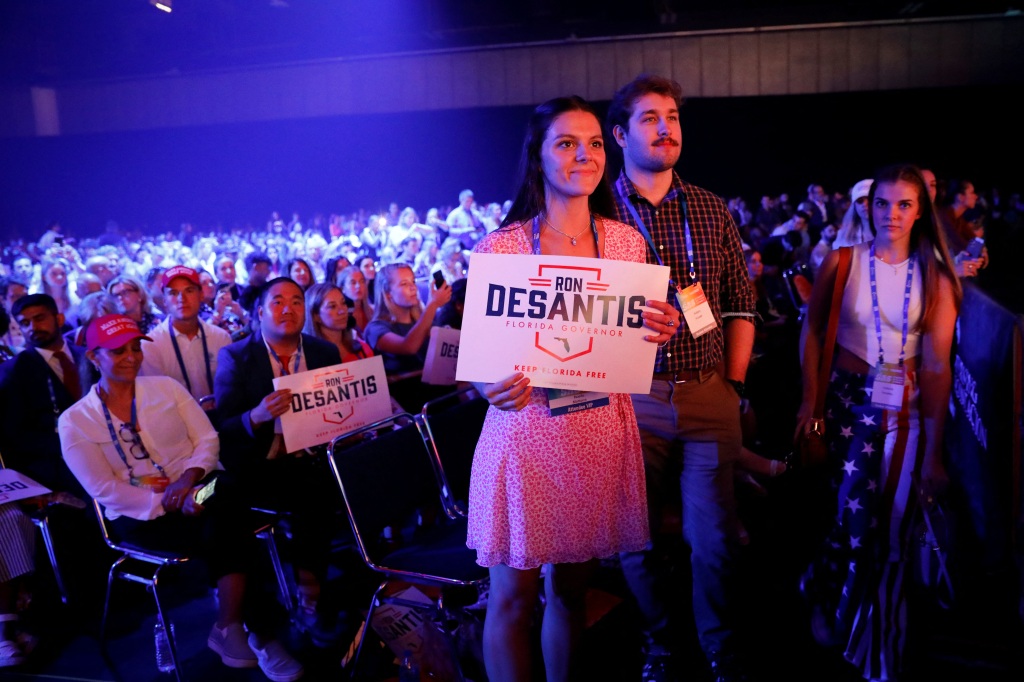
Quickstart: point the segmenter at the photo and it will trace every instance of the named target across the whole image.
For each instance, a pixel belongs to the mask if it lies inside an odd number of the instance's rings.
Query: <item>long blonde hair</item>
[[[408,270],[415,280],[414,273],[410,265],[403,263],[389,263],[377,271],[375,290],[374,320],[382,320],[388,322],[395,322],[395,316],[391,309],[390,289],[400,278],[399,271]],[[411,311],[412,319],[415,323],[422,311],[422,302],[418,305],[412,306]]]

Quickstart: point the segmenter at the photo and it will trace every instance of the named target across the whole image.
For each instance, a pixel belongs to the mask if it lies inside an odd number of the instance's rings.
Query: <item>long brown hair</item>
[[[922,319],[922,328],[927,331],[937,303],[935,295],[939,290],[939,277],[945,277],[950,281],[955,299],[955,305],[958,310],[962,299],[962,288],[953,268],[946,242],[921,172],[916,166],[909,164],[888,166],[876,172],[869,194],[869,224],[873,232],[878,234],[874,222],[873,204],[877,189],[882,183],[891,184],[901,181],[914,185],[917,191],[920,216],[915,222],[911,231],[911,253],[916,253],[922,279],[924,312]]]
[[[503,228],[529,220],[545,211],[545,196],[544,177],[541,159],[541,148],[549,128],[558,116],[571,111],[580,111],[592,114],[600,126],[600,120],[591,104],[582,98],[575,96],[553,98],[537,106],[530,118],[523,144],[519,170],[518,188],[511,207],[501,224]],[[607,167],[598,185],[588,199],[591,213],[603,216],[614,216],[614,201],[607,180]]]

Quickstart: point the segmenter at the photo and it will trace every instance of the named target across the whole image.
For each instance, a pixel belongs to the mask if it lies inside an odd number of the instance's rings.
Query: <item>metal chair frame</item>
[[[165,567],[184,564],[190,560],[187,556],[147,551],[140,548],[121,544],[111,537],[100,501],[93,498],[93,507],[106,545],[111,549],[122,554],[112,564],[108,574],[107,585],[99,637],[101,646],[105,646],[106,625],[109,613],[109,604],[114,580],[118,579],[145,585],[153,597],[157,610],[157,617],[168,637],[170,654],[174,663],[176,679],[180,682],[184,679],[175,641],[170,627],[171,622],[166,616],[158,594],[158,585],[160,573]],[[152,568],[148,575],[141,572],[133,572],[126,563],[129,559],[148,565]]]
[[[338,465],[338,458],[346,457],[346,450],[369,446],[359,437],[374,438],[381,429],[398,426],[403,429],[415,429],[424,446],[424,452],[403,452],[401,455],[426,456],[434,473],[439,508],[450,523],[465,524],[465,517],[452,511],[446,498],[446,483],[443,472],[436,466],[434,454],[429,447],[429,437],[424,433],[418,420],[410,413],[399,413],[333,439],[328,447],[328,461],[341,493],[359,553],[367,567],[385,577],[373,594],[368,612],[358,635],[359,644],[351,663],[350,678],[355,679],[367,634],[376,609],[383,603],[393,603],[441,614],[446,610],[443,593],[430,608],[423,604],[389,596],[382,596],[383,591],[394,580],[401,580],[415,585],[435,587],[478,587],[487,577],[486,569],[481,568],[479,577],[468,579],[442,575],[422,573],[386,565],[374,557],[364,533],[360,526],[360,520],[351,500],[344,476]],[[390,500],[380,499],[380,505],[388,505]],[[386,440],[387,434],[378,437]],[[344,442],[349,448],[340,447]]]
[[[41,534],[62,603],[66,606],[69,602],[68,593],[57,558],[54,544],[50,527],[48,509],[44,507],[35,512],[25,512],[28,517]],[[1,455],[0,455],[0,469],[7,468]]]
[[[469,501],[457,499],[457,493],[451,489],[449,476],[444,465],[446,458],[443,452],[443,448],[439,443],[439,432],[435,433],[438,419],[445,412],[438,412],[435,408],[439,405],[476,392],[474,387],[470,386],[455,391],[427,402],[423,406],[419,414],[415,417],[420,429],[426,448],[430,454],[439,482],[442,487],[442,499],[450,513],[466,517],[467,511],[465,504]],[[484,397],[472,398],[466,402],[482,401],[486,403]],[[478,424],[466,425],[474,428],[478,426],[482,428],[483,420]],[[460,402],[452,407],[459,407],[464,404]],[[486,406],[483,411],[486,415]]]

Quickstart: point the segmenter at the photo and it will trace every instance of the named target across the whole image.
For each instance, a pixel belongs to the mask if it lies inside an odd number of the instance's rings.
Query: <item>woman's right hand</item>
[[[955,260],[955,272],[958,278],[971,277],[975,277],[983,266],[983,258],[972,259],[966,251],[959,253]]]
[[[446,282],[443,283],[441,287],[437,287],[435,283],[431,280],[430,289],[430,300],[429,304],[433,304],[437,307],[443,306],[450,301],[452,294],[451,286]]]
[[[519,411],[529,402],[531,391],[529,380],[523,373],[518,372],[504,379],[494,383],[486,384],[477,384],[477,389],[488,401],[492,405],[499,409]]]
[[[796,426],[794,434],[794,443],[797,443],[803,435],[809,431],[811,422],[813,418],[813,404],[809,401],[804,400],[801,404],[796,415]]]

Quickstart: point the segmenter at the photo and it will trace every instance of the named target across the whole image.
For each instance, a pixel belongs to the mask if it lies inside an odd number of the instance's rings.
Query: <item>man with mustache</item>
[[[691,550],[694,619],[700,644],[711,666],[714,680],[724,682],[747,679],[737,653],[734,610],[737,594],[735,580],[739,528],[733,484],[733,467],[741,448],[740,405],[746,371],[754,340],[755,298],[747,278],[740,236],[725,204],[718,196],[682,180],[673,169],[681,152],[680,112],[682,92],[678,84],[662,77],[641,75],[620,89],[614,96],[607,116],[612,135],[623,152],[624,166],[615,185],[616,219],[637,227],[648,243],[648,262],[669,266],[673,288],[669,292],[685,315],[684,327],[658,353],[650,394],[632,396],[643,445],[652,539],[657,538],[664,506],[681,493],[683,536]],[[680,650],[678,616],[669,612],[651,551],[621,555],[623,572],[644,617],[649,640],[643,680],[672,680],[670,650]]]

